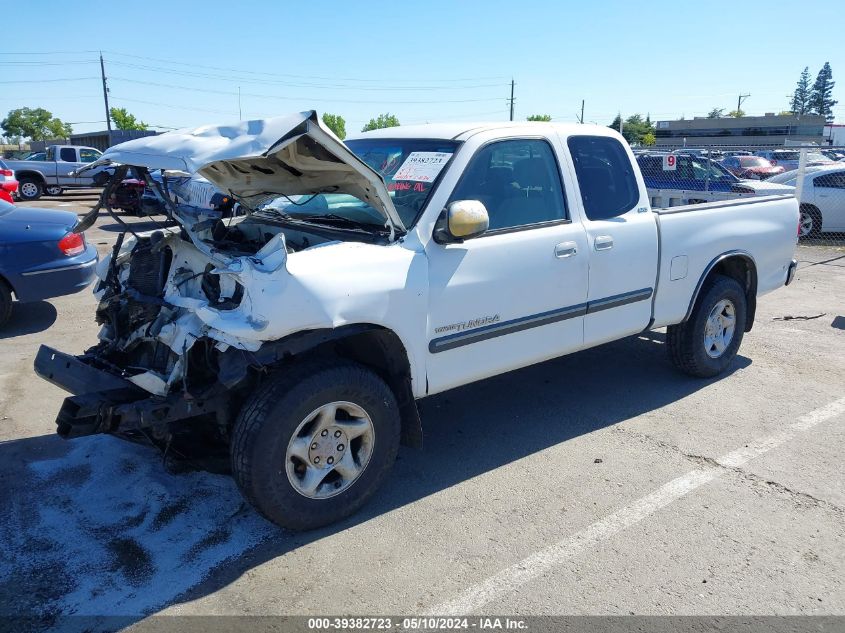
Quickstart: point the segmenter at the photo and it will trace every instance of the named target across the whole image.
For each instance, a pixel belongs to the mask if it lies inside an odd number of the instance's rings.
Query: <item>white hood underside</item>
[[[200,174],[224,191],[230,193],[247,204],[260,202],[275,195],[308,195],[333,192],[350,194],[366,202],[382,213],[386,222],[399,229],[404,229],[381,176],[357,157],[330,131],[323,127],[314,110],[270,119],[239,122],[233,125],[209,126],[181,130],[121,143],[109,149],[96,161],[84,167],[80,172],[111,163]]]

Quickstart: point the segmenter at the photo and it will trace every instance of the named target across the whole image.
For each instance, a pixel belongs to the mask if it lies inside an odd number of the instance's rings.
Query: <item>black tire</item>
[[[44,185],[42,181],[36,178],[24,177],[19,180],[18,195],[22,201],[34,201],[39,199],[44,193]]]
[[[305,361],[273,376],[248,399],[235,422],[231,445],[231,461],[233,477],[245,498],[266,518],[280,526],[294,530],[308,530],[335,522],[355,512],[368,500],[381,484],[395,461],[400,439],[400,419],[396,399],[389,387],[378,375],[363,366],[344,360]],[[362,407],[370,417],[374,431],[374,441],[369,460],[361,473],[345,490],[329,498],[317,499],[304,496],[292,484],[285,469],[288,444],[302,422],[319,407],[335,401],[347,401]]]
[[[12,297],[10,289],[4,281],[0,278],[0,328],[6,325],[12,314]]]
[[[667,327],[667,346],[670,357],[675,366],[689,375],[705,378],[715,376],[725,371],[735,358],[744,334],[747,310],[747,301],[743,287],[735,279],[720,275],[715,275],[706,283],[697,300],[690,318],[686,322]],[[733,336],[730,342],[716,359],[708,354],[705,344],[705,335],[709,315],[719,302],[726,299],[733,304],[735,320]]]
[[[821,235],[822,223],[822,215],[818,209],[809,205],[802,205],[800,209],[799,230],[799,239],[812,238],[816,238]],[[805,228],[809,225],[809,229]]]
[[[44,188],[46,195],[53,196],[61,196],[64,192],[64,188],[57,186],[48,186]]]

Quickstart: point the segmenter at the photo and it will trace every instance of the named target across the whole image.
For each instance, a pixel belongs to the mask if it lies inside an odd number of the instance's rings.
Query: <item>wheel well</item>
[[[40,173],[36,171],[28,171],[24,170],[22,171],[16,171],[15,175],[18,180],[25,178],[30,178],[38,180],[44,183],[45,181],[44,176]]]
[[[1,274],[0,275],[0,286],[2,286],[9,290],[12,294],[16,296],[16,292],[14,288],[8,280]]]
[[[265,345],[249,358],[266,367],[276,366],[306,356],[336,356],[357,362],[375,371],[389,386],[397,399],[402,423],[402,444],[421,448],[422,440],[421,421],[413,393],[410,363],[406,348],[399,337],[392,330],[373,324],[354,324],[332,329],[313,330],[299,333]],[[241,378],[246,366],[241,355],[229,355],[227,359],[235,361],[222,372],[224,384],[236,384]]]
[[[818,218],[820,220],[822,219],[822,215],[820,209],[816,206],[812,204],[808,203],[800,203],[800,210]]]
[[[735,254],[720,258],[709,270],[699,287],[696,297],[696,301],[703,288],[717,275],[727,276],[734,279],[742,285],[745,290],[747,305],[747,311],[745,327],[746,333],[752,329],[756,311],[757,283],[757,272],[755,263],[750,256],[742,254]]]

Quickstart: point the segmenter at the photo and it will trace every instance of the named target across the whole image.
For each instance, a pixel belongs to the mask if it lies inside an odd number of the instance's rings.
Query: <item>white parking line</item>
[[[511,593],[523,585],[541,576],[586,548],[597,544],[630,527],[691,492],[717,478],[726,471],[722,468],[714,466],[694,470],[669,482],[650,494],[611,514],[566,538],[504,569],[482,582],[468,588],[455,598],[430,609],[430,615],[461,615],[468,614]],[[845,398],[842,398],[800,417],[782,431],[752,442],[717,459],[718,464],[726,468],[737,468],[794,438],[799,433],[810,429],[845,412]]]

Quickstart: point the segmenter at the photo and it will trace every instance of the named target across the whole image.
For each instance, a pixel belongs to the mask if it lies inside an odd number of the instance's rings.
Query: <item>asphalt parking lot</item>
[[[157,452],[102,436],[63,441],[54,434],[54,419],[65,394],[34,375],[31,362],[40,343],[79,353],[97,340],[93,298],[89,291],[47,302],[18,306],[0,341],[0,480],[5,500],[0,510],[0,613],[124,615],[139,619],[151,614],[421,614],[425,613],[746,615],[845,614],[845,312],[845,247],[801,245],[796,283],[760,300],[755,329],[747,335],[730,373],[715,380],[696,380],[677,373],[667,359],[660,330],[491,379],[421,402],[426,447],[402,450],[390,481],[363,511],[340,524],[300,535],[281,531],[257,516],[241,499],[230,478],[206,473],[167,474]],[[119,224],[105,214],[86,235],[104,253],[118,236]],[[84,211],[95,201],[90,191],[27,204]]]

